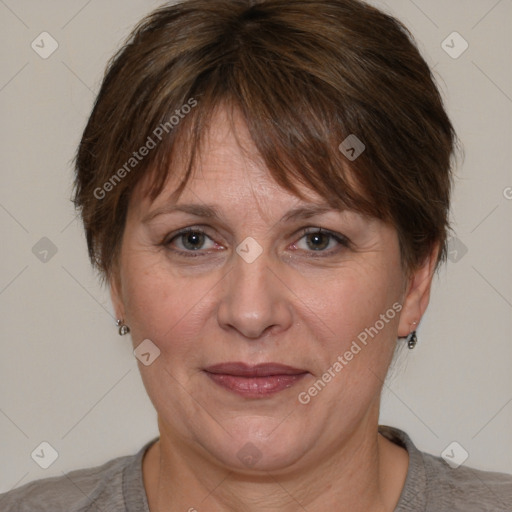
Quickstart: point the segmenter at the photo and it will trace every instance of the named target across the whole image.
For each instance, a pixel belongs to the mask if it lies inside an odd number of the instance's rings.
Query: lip
[[[280,375],[296,375],[308,372],[303,369],[296,368],[286,365],[278,363],[262,363],[255,365],[251,365],[241,362],[227,362],[225,363],[221,363],[207,367],[205,371],[214,374],[219,374],[246,377],[262,377]]]
[[[289,388],[294,385],[309,373],[305,370],[278,363],[263,363],[256,365],[251,365],[241,362],[227,362],[214,365],[204,369],[205,374],[218,385],[232,392],[247,398],[261,398],[269,396]]]

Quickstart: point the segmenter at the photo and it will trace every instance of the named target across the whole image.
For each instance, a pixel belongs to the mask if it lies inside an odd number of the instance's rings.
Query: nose
[[[280,274],[280,264],[271,261],[265,249],[253,262],[234,253],[233,267],[223,281],[220,302],[217,312],[219,325],[226,330],[236,330],[245,337],[253,340],[258,339],[270,333],[276,334],[289,328],[293,323],[293,313],[291,300],[293,293],[284,282],[284,276]]]

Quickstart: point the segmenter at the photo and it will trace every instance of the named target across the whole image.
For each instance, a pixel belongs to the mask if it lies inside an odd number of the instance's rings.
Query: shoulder
[[[409,456],[409,467],[404,487],[395,512],[415,510],[421,510],[427,512],[508,512],[512,511],[512,475],[503,473],[484,471],[463,465],[456,467],[451,467],[443,458],[419,451],[406,433],[396,428],[382,426],[378,429],[385,437],[407,449]]]
[[[0,511],[8,512],[85,512],[101,510],[118,511],[125,511],[125,481],[127,477],[140,483],[140,491],[143,493],[141,464],[143,455],[150,444],[146,444],[137,454],[115,458],[99,466],[76,470],[63,475],[34,481],[8,492],[0,495]]]
[[[452,511],[462,510],[466,512],[472,511],[507,512],[512,510],[512,475],[497,472],[485,471],[465,466],[451,467],[441,458],[426,453],[422,453],[426,473],[432,496],[439,502],[439,506],[450,506]]]

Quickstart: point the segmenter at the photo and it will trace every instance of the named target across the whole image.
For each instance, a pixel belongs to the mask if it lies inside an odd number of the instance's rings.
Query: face
[[[145,387],[159,415],[160,436],[229,468],[246,468],[258,458],[258,468],[277,471],[292,466],[308,465],[341,448],[351,435],[377,423],[380,390],[399,336],[407,335],[413,320],[419,321],[427,291],[418,292],[417,277],[406,279],[401,266],[397,234],[394,227],[351,211],[331,210],[315,192],[303,189],[307,202],[278,186],[258,158],[242,119],[235,119],[236,139],[222,110],[215,119],[196,171],[177,203],[170,199],[178,184],[171,177],[163,192],[153,203],[138,190],[130,200],[117,277],[112,282],[112,295],[117,314],[130,326],[134,347],[149,339],[149,352],[160,350],[160,355],[148,366],[139,363]]]

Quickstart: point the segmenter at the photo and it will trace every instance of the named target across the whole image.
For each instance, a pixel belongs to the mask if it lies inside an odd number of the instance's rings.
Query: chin
[[[294,465],[301,459],[308,448],[304,436],[304,426],[285,420],[286,414],[278,418],[271,417],[253,416],[236,418],[230,423],[223,424],[225,430],[217,424],[215,428],[205,429],[210,434],[203,440],[196,438],[212,456],[229,470],[255,473],[273,471],[284,471]]]

